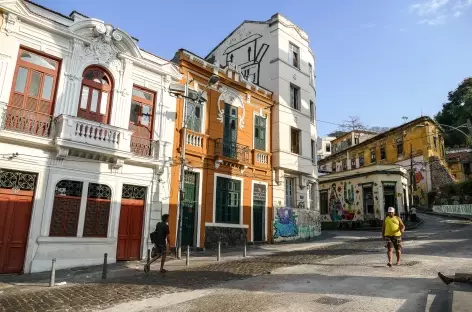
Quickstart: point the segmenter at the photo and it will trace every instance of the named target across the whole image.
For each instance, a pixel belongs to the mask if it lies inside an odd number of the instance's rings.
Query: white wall
[[[167,213],[170,194],[170,171],[176,107],[175,99],[168,94],[167,89],[169,84],[180,80],[181,76],[177,67],[158,57],[141,51],[134,40],[123,31],[105,25],[102,21],[75,15],[75,21],[37,7],[33,4],[17,0],[0,4],[5,19],[0,29],[0,113],[8,104],[20,45],[60,59],[61,65],[56,90],[54,116],[64,115],[77,116],[83,70],[90,65],[100,65],[111,73],[114,81],[110,125],[120,129],[128,130],[133,85],[137,85],[155,92],[153,140],[158,141],[159,155],[153,159],[145,159],[129,154],[120,168],[114,168],[107,162],[67,156],[65,160],[58,159],[53,134],[47,138],[40,138],[0,129],[0,147],[5,154],[19,153],[13,160],[0,159],[0,168],[27,171],[38,173],[38,178],[24,267],[24,272],[33,272],[49,270],[52,257],[57,259],[57,269],[62,268],[102,263],[104,252],[108,252],[109,263],[115,261],[118,226],[120,213],[122,184],[129,184],[147,187],[141,256],[145,256],[150,245],[148,232],[153,229],[163,213]],[[78,238],[48,237],[54,196],[55,184],[61,179],[79,180],[87,184],[91,182],[108,184],[112,190],[112,204],[110,213],[108,234],[106,238],[82,238],[79,223]],[[77,145],[77,150],[96,156],[93,146]],[[15,136],[21,136],[21,141],[14,141]],[[103,29],[107,33],[98,35]],[[81,215],[85,213],[83,205]],[[108,156],[113,157],[112,150]]]
[[[276,102],[272,112],[272,162],[274,169],[274,184],[273,188],[274,200],[274,208],[285,203],[285,194],[283,180],[284,174],[299,178],[302,174],[308,180],[316,183],[317,177],[316,161],[312,162],[311,140],[317,141],[316,123],[310,116],[310,100],[314,102],[316,112],[315,90],[314,81],[310,84],[308,63],[311,63],[315,72],[315,64],[314,57],[309,48],[307,35],[295,25],[282,16],[277,14],[265,23],[245,22],[230,36],[214,50],[210,54],[222,65],[227,65],[230,60],[244,72],[245,68],[250,70],[248,79],[273,92],[273,98]],[[290,83],[300,87],[300,111],[290,108]],[[300,53],[300,68],[295,68],[289,64],[289,46],[290,42],[299,47]],[[291,127],[301,130],[300,151],[299,155],[291,153]],[[307,188],[297,187],[297,198],[306,201],[307,197]],[[255,64],[253,58],[248,55],[249,47],[252,53],[257,50]],[[261,51],[258,60],[257,55]]]

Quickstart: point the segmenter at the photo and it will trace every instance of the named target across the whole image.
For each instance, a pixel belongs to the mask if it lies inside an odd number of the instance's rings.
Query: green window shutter
[[[256,116],[255,121],[255,149],[265,151],[266,149],[266,119],[260,116]]]

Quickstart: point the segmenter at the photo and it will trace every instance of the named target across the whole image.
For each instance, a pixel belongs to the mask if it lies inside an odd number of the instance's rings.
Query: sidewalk
[[[333,231],[325,231],[318,237],[309,241],[305,241],[289,242],[266,245],[251,245],[247,246],[247,258],[265,256],[283,252],[289,252],[321,248],[331,245],[341,244],[347,241],[362,239],[366,237],[367,233],[353,233],[357,231],[354,231],[347,236],[346,233]],[[50,272],[37,273],[20,275],[0,275],[0,296],[11,294],[18,292],[25,292],[43,290],[49,288]],[[102,265],[95,266],[60,270],[56,270],[55,277],[56,288],[61,287],[65,287],[102,281]],[[138,261],[120,262],[112,264],[108,264],[107,279],[111,279],[133,275],[139,272],[143,272],[143,267],[146,260]],[[190,267],[194,268],[217,262],[216,256],[217,250],[207,250],[205,251],[196,251],[190,253]],[[221,259],[220,263],[243,259],[243,247],[231,248],[221,249]],[[181,260],[176,259],[174,254],[168,256],[165,268],[171,271],[179,271],[188,268],[186,265],[186,256],[183,252]],[[151,264],[151,272],[159,270],[160,262],[159,260]]]

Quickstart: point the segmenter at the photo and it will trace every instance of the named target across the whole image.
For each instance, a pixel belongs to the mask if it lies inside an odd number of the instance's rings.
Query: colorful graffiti
[[[344,220],[348,221],[353,220],[356,214],[353,209],[354,199],[354,189],[351,183],[349,187],[346,182],[344,185],[344,201],[346,204],[347,208],[343,207],[343,202],[340,194],[338,196],[338,192],[341,193],[343,188],[341,184],[339,184],[336,191],[336,183],[332,183],[331,190],[329,200],[330,216],[332,221],[340,221]]]
[[[274,238],[284,237],[293,237],[298,235],[297,216],[294,212],[292,208],[279,208],[277,211],[277,215],[274,222],[274,230],[275,228]]]
[[[312,210],[304,209],[279,208],[274,222],[274,239],[277,241],[303,239],[307,239],[315,237],[321,234],[321,219],[319,213]]]

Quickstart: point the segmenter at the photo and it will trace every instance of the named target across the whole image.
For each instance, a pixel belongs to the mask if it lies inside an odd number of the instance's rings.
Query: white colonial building
[[[0,145],[0,273],[35,272],[49,270],[54,257],[57,261],[57,268],[99,264],[103,262],[104,253],[108,253],[108,261],[142,259],[150,245],[149,232],[164,213],[168,212],[169,185],[175,110],[175,101],[165,89],[168,85],[181,79],[178,68],[167,61],[140,49],[135,38],[123,31],[101,21],[75,12],[66,16],[27,1],[17,0],[0,0],[0,112],[1,116]]]
[[[207,60],[225,66],[236,66],[248,80],[273,92],[273,99],[277,102],[272,111],[272,159],[274,180],[273,193],[274,209],[294,209],[298,226],[309,226],[317,222],[314,211],[318,211],[317,186],[316,144],[317,140],[316,121],[315,57],[309,45],[308,35],[296,25],[278,13],[266,21],[245,21],[208,54]]]

